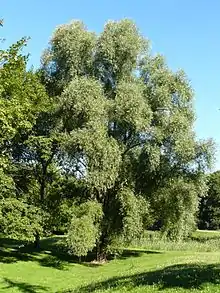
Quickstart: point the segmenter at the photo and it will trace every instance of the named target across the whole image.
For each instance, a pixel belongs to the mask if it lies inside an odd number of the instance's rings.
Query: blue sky
[[[142,34],[151,40],[153,51],[164,54],[170,67],[175,70],[180,68],[184,69],[190,79],[195,92],[195,104],[197,116],[197,121],[195,126],[198,137],[203,138],[213,137],[218,146],[216,169],[220,169],[220,132],[219,128],[220,122],[220,71],[220,20],[219,16],[220,6],[220,1],[216,0],[116,0],[109,1],[101,0],[43,0],[1,0],[1,11],[0,18],[5,18],[5,24],[0,35],[6,38],[5,46],[24,36],[31,36],[27,50],[31,53],[30,63],[36,66],[39,64],[40,56],[56,26],[68,22],[72,19],[78,19],[83,20],[89,29],[98,32],[102,31],[104,23],[109,19],[116,20],[127,17],[133,19],[137,24]]]

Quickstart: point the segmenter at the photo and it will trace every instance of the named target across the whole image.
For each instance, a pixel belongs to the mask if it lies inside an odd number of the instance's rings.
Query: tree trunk
[[[108,241],[106,236],[107,234],[103,232],[101,236],[99,241],[97,241],[96,252],[96,258],[97,262],[103,263],[107,261],[107,251],[106,253],[107,243]]]
[[[104,248],[103,250],[99,245],[99,248],[97,252],[96,258],[97,262],[101,263],[105,263],[107,260],[107,254]]]
[[[110,189],[107,190],[103,200],[103,198],[101,198],[100,203],[102,204],[103,212],[103,216],[101,224],[101,235],[99,239],[96,244],[96,258],[98,262],[106,262],[107,260],[108,253],[107,252],[107,247],[109,246],[111,237],[110,236],[114,229],[115,224],[117,221],[114,214],[116,209],[117,209],[117,205],[115,205],[114,199],[118,189],[119,189],[119,184],[116,182],[114,187]],[[117,217],[117,212],[116,215]]]
[[[38,232],[37,231],[35,235],[34,248],[39,249],[40,249],[40,236]]]
[[[45,193],[46,181],[47,168],[47,164],[42,164],[42,177],[40,181],[40,201],[43,202],[45,197]]]
[[[101,230],[102,232],[100,238],[97,242],[96,249],[96,255],[97,261],[103,263],[107,261],[107,256],[108,256],[107,252],[107,248],[110,243],[109,241],[110,241],[109,237],[112,231],[112,225],[113,221],[112,216],[112,208],[111,201],[113,197],[111,193],[112,193],[112,190],[108,190],[104,198],[104,201],[101,202],[103,206],[103,216],[101,226]]]

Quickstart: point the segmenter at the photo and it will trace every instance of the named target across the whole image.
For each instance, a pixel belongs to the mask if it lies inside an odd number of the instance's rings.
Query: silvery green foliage
[[[161,213],[163,221],[163,225],[162,230],[164,233],[164,235],[174,240],[181,240],[188,235],[189,231],[195,230],[195,215],[198,209],[198,193],[197,186],[191,182],[187,182],[180,178],[181,179],[169,180],[163,188],[157,190],[158,195],[155,195],[160,205]]]
[[[81,256],[87,255],[88,251],[91,251],[94,247],[98,238],[100,235],[100,227],[99,227],[102,216],[102,208],[100,204],[94,201],[89,201],[86,203],[82,204],[76,208],[72,216],[71,222],[67,236],[67,244],[70,252],[80,257]]]
[[[124,128],[129,127],[133,129],[137,132],[144,132],[149,131],[150,127],[150,123],[152,118],[152,112],[150,107],[144,96],[144,87],[143,83],[132,81],[134,82],[126,82],[122,79],[117,85],[115,98],[112,104],[113,117],[110,117],[119,124],[124,124]]]
[[[67,85],[74,77],[81,76],[85,76],[90,74],[92,70],[93,57],[94,53],[94,47],[96,40],[95,34],[88,31],[85,26],[81,21],[74,21],[69,24],[58,26],[55,33],[52,37],[50,42],[50,46],[44,53],[42,57],[42,63],[48,74],[47,73],[48,82],[54,80],[53,86],[59,89],[61,89]]]
[[[121,234],[124,239],[125,242],[130,243],[141,236],[144,229],[144,224],[147,224],[144,222],[144,218],[149,215],[149,207],[148,203],[145,198],[140,195],[135,195],[133,191],[132,190],[127,188],[123,188],[118,192],[117,197],[120,206],[119,211],[122,218],[122,224],[123,230],[122,228]]]
[[[64,127],[69,130],[70,134],[66,138],[64,144],[66,145],[69,152],[78,153],[78,157],[85,166],[86,163],[86,182],[92,187],[94,187],[100,191],[105,190],[113,185],[117,177],[120,161],[120,150],[118,145],[115,140],[107,135],[108,107],[108,103],[105,98],[102,87],[99,82],[92,78],[80,77],[72,80],[67,88],[65,89],[61,98],[62,104],[62,108],[65,114],[64,121]]]
[[[101,205],[103,214],[99,234],[99,243],[102,248],[108,245],[110,240],[123,233],[128,240],[138,234],[143,228],[143,222],[151,209],[156,214],[155,219],[163,222],[163,229],[172,236],[191,228],[194,222],[194,215],[197,208],[197,195],[206,187],[198,188],[202,173],[209,167],[212,157],[210,150],[211,142],[197,142],[193,128],[195,117],[193,105],[194,95],[189,81],[183,71],[172,72],[161,55],[152,56],[149,47],[149,42],[142,36],[133,22],[127,19],[117,22],[108,22],[99,36],[88,31],[82,23],[77,21],[58,27],[52,37],[49,48],[44,57],[44,69],[48,83],[58,87],[60,110],[64,132],[61,136],[63,150],[78,166],[78,175],[90,192],[87,200],[95,199]],[[75,247],[83,238],[83,231],[77,228],[88,222],[89,227],[88,250],[95,244],[96,232],[88,219],[74,218],[71,230],[80,233],[79,239],[74,235]]]
[[[126,19],[118,22],[114,21],[110,21],[105,25],[103,33],[99,36],[95,50],[95,66],[97,67],[97,71],[98,77],[102,79],[105,84],[109,83],[113,85],[120,80],[129,80],[133,79],[133,74],[136,69],[137,71],[137,62],[140,57],[147,51],[148,47],[148,41],[142,37],[136,26],[132,21]]]

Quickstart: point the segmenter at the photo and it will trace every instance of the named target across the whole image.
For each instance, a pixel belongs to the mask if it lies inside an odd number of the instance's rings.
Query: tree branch
[[[144,145],[143,144],[143,142],[138,142],[140,143],[137,143],[133,145],[132,145],[125,150],[122,155],[123,156],[132,149],[138,146]]]

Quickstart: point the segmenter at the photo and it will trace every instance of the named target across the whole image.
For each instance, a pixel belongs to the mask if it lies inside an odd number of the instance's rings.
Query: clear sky
[[[137,24],[143,35],[152,40],[152,51],[164,54],[170,67],[175,70],[180,68],[184,69],[190,79],[195,92],[195,104],[197,116],[197,121],[195,126],[198,137],[203,138],[213,137],[218,146],[216,169],[220,169],[220,132],[219,128],[220,122],[220,71],[220,1],[216,0],[115,0],[108,1],[101,0],[1,0],[0,18],[4,18],[5,22],[4,27],[1,31],[1,36],[6,38],[5,46],[17,40],[23,36],[31,36],[28,49],[31,54],[30,61],[34,66],[38,65],[42,51],[47,45],[49,39],[56,26],[68,22],[72,19],[82,19],[89,29],[98,32],[102,31],[104,23],[108,20],[117,20],[127,17],[133,19]]]

